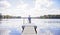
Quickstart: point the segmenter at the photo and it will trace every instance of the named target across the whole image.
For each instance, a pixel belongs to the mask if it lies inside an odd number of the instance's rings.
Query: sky
[[[27,15],[35,16],[39,16],[51,14],[60,14],[60,0],[0,0],[0,13],[4,14],[2,15],[6,15],[19,16],[29,16]]]

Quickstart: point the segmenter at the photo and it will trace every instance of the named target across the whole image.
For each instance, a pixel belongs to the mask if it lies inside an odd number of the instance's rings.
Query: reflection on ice
[[[6,29],[0,28],[0,35],[9,35],[10,31],[11,30],[9,30],[5,28]]]
[[[53,35],[53,33],[49,30],[40,30],[39,34],[42,35]]]
[[[21,35],[21,33],[18,29],[17,31],[17,28],[14,28],[10,30],[12,31],[8,34],[13,35]]]
[[[38,35],[60,35],[60,19],[32,19],[32,23],[38,26],[37,31],[38,31]],[[23,25],[23,20],[22,19],[4,19],[2,21],[0,21],[2,23],[0,24],[0,35],[5,35],[6,34],[6,35],[21,35],[22,28],[21,27]],[[27,23],[28,20],[27,21],[25,20],[25,22]],[[8,28],[7,30],[6,28]],[[58,21],[56,22],[56,21]],[[57,23],[57,22],[59,22]],[[4,28],[2,29],[2,28]],[[7,33],[9,33],[7,34]],[[52,22],[51,21],[52,21]]]

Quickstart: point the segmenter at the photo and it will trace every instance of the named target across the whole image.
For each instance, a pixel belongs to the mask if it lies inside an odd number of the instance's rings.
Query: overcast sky
[[[60,0],[0,0],[0,13],[4,14],[2,15],[7,15],[7,14],[15,16],[29,16],[27,15],[35,16],[39,16],[43,15],[47,14],[45,15],[50,14],[60,14]]]

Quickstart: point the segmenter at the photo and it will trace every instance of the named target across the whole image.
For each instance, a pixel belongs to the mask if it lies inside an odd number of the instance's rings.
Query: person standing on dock
[[[28,18],[29,23],[31,23],[31,19],[30,14]]]

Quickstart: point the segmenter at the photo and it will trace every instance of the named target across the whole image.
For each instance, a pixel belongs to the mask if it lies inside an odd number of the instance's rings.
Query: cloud
[[[45,0],[38,0],[34,1],[35,3],[34,2],[34,7],[30,7],[32,6],[30,5],[29,4],[24,2],[24,1],[21,0],[21,3],[18,5],[16,6],[18,7],[12,8],[5,10],[3,10],[7,12],[6,14],[4,11],[5,14],[14,15],[16,14],[16,16],[20,16],[18,15],[23,16],[29,16],[27,15],[35,16],[39,16],[44,15],[47,14],[45,15],[50,14],[59,14],[60,12],[60,10],[53,7],[54,6],[54,2],[53,1]],[[11,6],[9,3],[10,2],[3,1],[5,2],[1,2],[5,4],[4,6],[7,8]],[[12,7],[14,7],[13,5]],[[4,8],[4,7],[3,6],[3,8]]]
[[[53,3],[47,0],[36,0],[36,4],[35,7],[40,7],[44,6],[48,7],[52,5]]]
[[[11,4],[9,2],[5,1],[0,1],[0,7],[3,8],[7,8],[11,6]]]
[[[1,0],[0,3],[0,13],[5,14],[7,14],[8,10],[6,9],[8,9],[12,6],[11,5],[8,1],[4,0]]]
[[[28,5],[30,4],[24,3],[22,0],[22,4],[18,5],[17,8],[19,11],[24,12],[25,12],[25,16],[26,15],[39,16],[43,14],[44,13],[45,15],[47,11],[53,4],[54,3],[47,0],[37,0],[33,2],[35,2],[35,4],[34,8],[32,8]]]
[[[54,3],[47,0],[36,0],[35,4],[35,8],[32,9],[32,12],[36,14],[33,15],[37,14],[35,15],[38,16],[42,15],[47,14],[49,9],[53,4]]]
[[[52,14],[59,14],[60,10],[57,9],[53,7],[55,3],[53,1],[45,0],[36,0],[35,4],[35,8],[31,10],[33,11],[31,12],[33,12],[38,16],[39,14],[39,16],[43,15]]]

